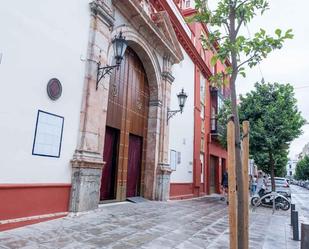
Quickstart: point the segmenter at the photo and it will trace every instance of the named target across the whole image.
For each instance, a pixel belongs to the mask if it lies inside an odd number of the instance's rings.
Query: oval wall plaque
[[[53,79],[50,79],[47,85],[47,93],[49,97],[51,100],[55,100],[59,99],[62,93],[62,86],[59,80],[55,78],[51,78]]]

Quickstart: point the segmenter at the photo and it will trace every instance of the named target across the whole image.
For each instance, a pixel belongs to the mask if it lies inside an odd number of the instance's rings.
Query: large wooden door
[[[127,48],[123,61],[119,70],[114,70],[110,80],[107,116],[107,126],[115,128],[119,130],[119,146],[118,153],[115,155],[117,163],[117,190],[116,199],[123,200],[128,196],[142,195],[142,190],[145,158],[148,120],[149,98],[149,91],[147,77],[141,61],[138,56],[131,48]]]
[[[104,200],[113,199],[115,198],[116,188],[115,190],[116,185],[117,165],[118,140],[119,134],[118,130],[108,127],[106,127],[105,142],[104,150],[103,154],[105,162],[102,173],[100,193],[100,200]]]
[[[130,134],[129,139],[129,155],[128,160],[127,179],[127,183],[126,196],[129,197],[138,196],[140,193],[140,179],[141,171],[142,149],[142,139],[141,137]]]

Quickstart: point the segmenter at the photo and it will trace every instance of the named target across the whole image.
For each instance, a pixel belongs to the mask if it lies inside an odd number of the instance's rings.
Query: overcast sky
[[[295,92],[298,103],[298,107],[305,119],[309,120],[309,58],[309,0],[270,0],[270,9],[262,17],[258,16],[248,25],[250,33],[252,34],[261,28],[273,33],[276,28],[280,28],[284,30],[292,28],[295,36],[293,40],[288,40],[284,45],[282,49],[272,52],[267,59],[262,62],[260,66],[263,75],[266,82],[291,83],[295,88]],[[254,82],[261,80],[261,74],[259,68],[247,69],[247,76],[244,80],[241,76],[237,82],[237,92],[243,94],[253,89]],[[304,133],[299,138],[292,142],[289,155],[292,159],[297,154],[301,152],[304,145],[309,142],[309,125],[305,125],[303,128]],[[247,32],[245,29],[243,32]]]

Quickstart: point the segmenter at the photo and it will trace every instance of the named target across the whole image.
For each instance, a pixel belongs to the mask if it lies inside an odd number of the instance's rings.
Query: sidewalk
[[[34,249],[38,248],[47,249],[63,248],[68,249],[83,249],[106,248],[120,249],[135,248],[145,248],[163,249],[167,248],[192,249],[208,248],[213,249],[229,249],[228,219],[227,206],[217,198],[211,197],[181,201],[157,202],[148,201],[136,204],[131,203],[103,206],[96,210],[79,216],[69,217],[37,224],[0,233],[0,249]],[[299,248],[299,242],[290,241],[291,234],[289,223],[289,211],[285,212],[281,211],[272,216],[272,209],[260,208],[250,214],[250,249],[271,249],[280,248],[293,249]]]
[[[292,240],[292,228],[290,225],[290,210],[284,211],[279,210],[272,214],[272,209],[260,207],[251,212],[250,233],[250,247],[255,243],[257,244],[262,242],[262,247],[260,248],[267,249],[281,248],[284,249],[296,249],[300,248],[300,242]]]

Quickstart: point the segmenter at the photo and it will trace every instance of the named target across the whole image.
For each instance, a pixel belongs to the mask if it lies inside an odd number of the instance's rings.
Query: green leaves
[[[289,39],[293,39],[294,35],[292,33],[292,29],[288,29],[285,33],[283,37],[282,36],[282,31],[281,29],[277,29],[276,28],[275,33],[278,37],[278,38]]]
[[[282,31],[280,29],[276,29],[275,32],[275,33],[280,39]]]
[[[209,79],[212,86],[217,87],[221,87],[226,84],[227,81],[229,80],[224,73],[225,72],[220,72],[218,73],[217,73],[210,77],[210,79]]]
[[[210,61],[210,65],[213,67],[216,65],[218,58],[215,54],[211,59]]]
[[[241,76],[245,78],[246,77],[245,68],[241,67],[240,69],[239,67],[238,74],[243,75]]]
[[[247,59],[240,63],[241,66],[246,64],[250,67],[253,67],[263,60],[263,59],[267,57],[269,53],[276,49],[281,49],[285,40],[289,39],[294,36],[290,33],[293,31],[289,30],[287,31],[283,37],[282,35],[282,31],[279,29],[275,29],[275,33],[277,36],[277,38],[271,37],[273,36],[268,35],[264,29],[260,29],[260,31],[254,34],[254,38],[244,40],[242,45],[241,50],[247,58]]]
[[[301,180],[308,180],[309,178],[309,157],[307,156],[306,156],[298,162],[296,166],[296,168],[295,175],[296,179]]]
[[[276,176],[284,175],[284,168],[288,159],[288,148],[290,143],[302,133],[301,127],[306,123],[297,108],[297,102],[294,95],[294,89],[290,84],[268,83],[255,83],[255,89],[248,93],[244,96],[240,95],[240,103],[238,107],[241,122],[247,119],[250,123],[250,153],[256,164],[265,172],[270,173],[271,167],[270,153],[272,154],[275,172]],[[227,121],[227,117],[232,113],[231,102],[228,100],[221,111],[219,112],[218,119],[219,124],[226,128]],[[220,143],[224,146],[226,145],[226,130],[220,139]],[[308,175],[309,178],[309,170]]]
[[[252,20],[258,13],[263,14],[269,7],[268,0],[218,0],[216,8],[214,10],[210,10],[207,6],[207,1],[201,0],[197,0],[196,3],[197,14],[191,20],[207,23],[211,31],[208,36],[203,38],[203,44],[205,49],[210,49],[215,42],[219,43],[217,50],[216,58],[222,62],[226,59],[230,59],[234,69],[234,74],[239,74],[245,77],[245,71],[238,69],[246,65],[250,67],[254,67],[264,59],[275,49],[281,49],[285,40],[293,38],[292,30],[290,29],[284,32],[280,29],[276,29],[274,32],[274,36],[267,34],[266,30],[262,28],[251,37],[239,34],[239,30]],[[211,64],[214,65],[215,61],[215,57],[211,59]],[[224,29],[227,34],[222,34]]]
[[[293,39],[294,35],[292,33],[292,29],[288,29],[290,30],[287,30],[284,37],[286,38],[284,39]]]

